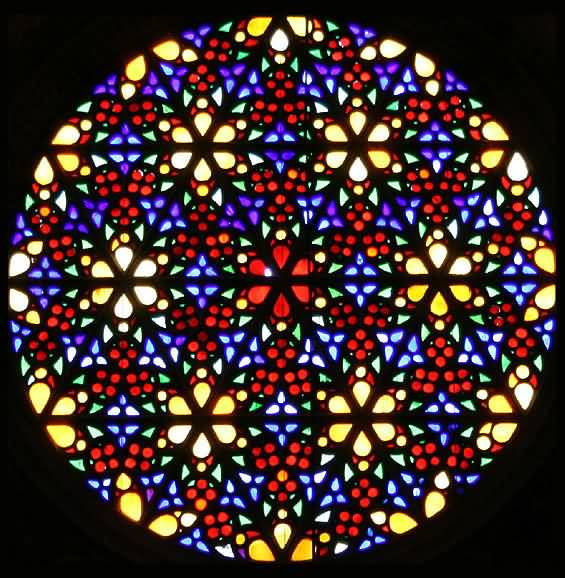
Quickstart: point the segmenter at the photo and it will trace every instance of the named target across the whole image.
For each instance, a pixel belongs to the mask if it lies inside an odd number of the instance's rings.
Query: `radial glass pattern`
[[[52,144],[33,169],[33,180],[15,224],[9,263],[10,333],[23,388],[32,410],[57,449],[102,502],[161,541],[207,555],[255,561],[303,561],[381,548],[410,532],[426,532],[427,519],[442,515],[484,476],[496,474],[496,457],[515,437],[537,396],[555,324],[555,253],[546,212],[525,157],[511,145],[510,134],[454,73],[440,68],[432,58],[362,26],[296,16],[285,18],[258,17],[195,29],[163,41],[129,61],[122,70],[103,81],[53,133]]]

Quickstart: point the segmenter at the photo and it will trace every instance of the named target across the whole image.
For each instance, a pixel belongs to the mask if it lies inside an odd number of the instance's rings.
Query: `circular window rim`
[[[16,431],[10,449],[19,467],[38,488],[38,492],[47,494],[68,518],[96,542],[126,559],[148,562],[167,561],[213,565],[257,565],[256,561],[226,560],[160,541],[145,529],[128,522],[109,508],[100,508],[100,499],[85,487],[83,477],[70,468],[64,458],[49,441],[30,410],[22,388],[16,387],[21,381],[12,353],[9,373],[10,381],[9,395],[11,408],[9,419]],[[555,412],[556,386],[556,355],[548,353],[544,363],[543,384],[535,403],[526,416],[528,426],[519,428],[516,438],[497,459],[492,475],[488,469],[478,486],[451,504],[446,514],[430,520],[418,531],[367,552],[358,552],[306,562],[301,564],[381,563],[402,560],[424,561],[449,549],[495,517],[497,513],[533,475],[552,448],[546,448],[537,459],[526,456],[529,448],[538,446],[537,434],[547,428]],[[493,100],[489,91],[497,88],[496,84],[484,83],[478,70],[478,83],[466,69],[461,75],[457,52],[445,54],[433,46],[388,26],[390,19],[380,20],[378,16],[354,13],[345,17],[329,11],[319,11],[312,16],[341,23],[356,22],[376,28],[378,33],[386,33],[405,43],[411,49],[418,49],[436,56],[441,66],[458,72],[465,81],[479,88],[474,92],[489,105]],[[263,13],[242,9],[239,14],[227,13],[221,17],[198,14],[188,17],[172,31],[153,28],[149,19],[147,26],[153,43],[180,35],[184,30],[204,24],[220,25],[230,20],[251,17]],[[547,169],[533,162],[534,174],[542,192],[545,207],[551,212],[554,231],[558,245],[557,200],[551,180],[552,159]],[[7,212],[9,240],[13,231],[14,215],[21,208],[15,204],[27,189],[13,190],[13,203]],[[74,82],[78,89],[72,92],[72,97],[88,98],[92,87],[88,82]],[[33,158],[28,159],[29,170],[49,146],[49,134],[44,136]],[[490,110],[511,132],[517,120],[509,122],[508,114],[494,106]],[[520,75],[517,61],[508,61],[511,83],[517,83]],[[524,138],[517,138],[513,135],[512,141],[527,160],[529,151]],[[530,118],[520,119],[526,127],[521,131],[526,137],[535,130]],[[537,139],[538,158],[547,156],[550,150]],[[116,48],[116,58],[124,64],[131,54]],[[533,90],[528,100],[533,100],[540,88],[529,82],[524,91]],[[478,37],[496,46],[495,37],[483,32]],[[143,46],[130,46],[129,50],[147,50],[149,43]],[[53,128],[66,118],[50,118]],[[454,532],[452,521],[465,520]],[[558,328],[553,347],[557,349],[560,341]],[[551,131],[550,122],[543,112],[547,124],[541,128]],[[49,72],[40,68],[36,73],[40,78]],[[114,71],[104,70],[98,77],[103,78]],[[271,10],[267,14],[276,16],[286,14]],[[63,41],[58,52],[63,52],[65,45]],[[502,486],[507,494],[500,497]],[[8,338],[8,350],[12,346]],[[274,565],[286,565],[283,561]]]

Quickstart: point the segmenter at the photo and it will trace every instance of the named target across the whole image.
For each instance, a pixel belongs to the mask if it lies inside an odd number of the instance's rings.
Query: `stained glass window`
[[[496,468],[496,458],[513,440],[536,399],[555,324],[555,256],[548,216],[524,151],[512,147],[509,131],[454,72],[443,70],[434,57],[409,49],[403,42],[358,25],[297,16],[285,18],[258,17],[195,29],[153,45],[99,85],[53,133],[52,145],[35,164],[32,183],[15,223],[9,264],[12,349],[18,358],[20,385],[45,433],[102,502],[159,540],[210,556],[259,561],[303,561],[379,549],[421,531]]]

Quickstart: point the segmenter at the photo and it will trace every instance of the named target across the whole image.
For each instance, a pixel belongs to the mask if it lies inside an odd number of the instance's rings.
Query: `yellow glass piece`
[[[448,251],[446,246],[441,243],[433,243],[428,249],[429,256],[436,268],[440,268],[443,264],[447,256]]]
[[[197,517],[195,514],[188,512],[182,514],[180,518],[180,522],[183,527],[191,527],[197,519]]]
[[[10,288],[9,293],[9,303],[10,307],[13,311],[20,312],[24,311],[28,307],[29,303],[29,298],[27,294],[19,290]]]
[[[192,153],[186,152],[180,153],[174,153],[171,157],[171,163],[175,169],[184,169],[189,162],[192,157]]]
[[[188,63],[197,60],[198,57],[194,50],[190,49],[184,49],[181,56],[183,61]]]
[[[212,116],[207,112],[199,112],[194,118],[194,123],[199,133],[203,135],[207,132],[210,127],[212,123]]]
[[[20,252],[16,252],[10,258],[8,271],[9,277],[13,277],[19,275],[23,273],[29,269],[31,265],[31,261],[29,257],[24,253]]]
[[[492,437],[496,442],[501,443],[505,443],[509,441],[517,427],[517,423],[513,423],[499,423],[495,424],[492,430]]]
[[[378,123],[371,131],[368,137],[368,142],[383,142],[387,140],[390,135],[390,131],[387,125],[383,123]]]
[[[46,383],[42,382],[35,382],[31,387],[29,391],[29,397],[33,407],[36,413],[40,414],[45,407],[51,395],[51,391],[49,387]]]
[[[132,60],[126,65],[125,74],[128,79],[134,82],[141,80],[145,76],[146,70],[146,64],[144,56],[140,55]]]
[[[172,40],[167,41],[163,42],[153,48],[153,52],[158,56],[163,59],[168,61],[172,61],[177,59],[180,53],[180,46],[176,41]]]
[[[215,405],[212,413],[215,415],[229,415],[233,413],[235,409],[235,403],[231,397],[227,395],[222,395]]]
[[[340,443],[344,441],[352,428],[352,424],[344,423],[334,424],[330,427],[329,432],[329,436],[331,440],[337,443]]]
[[[201,433],[198,437],[194,444],[193,443],[192,451],[195,457],[202,459],[206,458],[210,454],[211,450],[211,446],[205,434]]]
[[[411,285],[407,290],[407,294],[409,299],[413,302],[419,302],[424,296],[428,289],[428,285]]]
[[[374,60],[377,56],[377,51],[375,47],[373,46],[366,46],[361,50],[360,54],[360,58],[364,59],[365,60]]]
[[[219,143],[228,143],[234,140],[236,133],[233,127],[229,125],[224,125],[219,128],[214,137],[212,141]]]
[[[57,158],[61,166],[65,171],[69,172],[73,171],[77,169],[79,165],[79,157],[75,154],[58,154]]]
[[[373,412],[378,414],[389,413],[395,410],[396,402],[392,396],[388,394],[383,394],[385,395],[380,396],[374,406]]]
[[[443,471],[436,475],[434,479],[434,483],[437,488],[442,490],[447,488],[450,484],[450,480],[448,475],[447,472]]]
[[[347,142],[348,139],[346,134],[340,125],[336,124],[329,124],[325,129],[324,133],[327,140],[331,142]]]
[[[529,383],[523,382],[517,385],[514,390],[514,395],[520,406],[523,410],[527,410],[532,402],[534,391],[533,387]]]
[[[32,310],[27,313],[25,318],[28,323],[36,325],[40,323],[40,317],[38,312],[34,310]]]
[[[444,315],[448,312],[448,306],[446,301],[442,294],[438,291],[432,301],[430,305],[431,312],[436,315],[440,317]]]
[[[389,423],[373,423],[372,426],[377,436],[381,441],[386,442],[392,440],[395,436],[396,431],[393,425]]]
[[[115,258],[120,268],[124,271],[127,269],[133,258],[133,252],[131,248],[123,246],[118,247],[114,253]]]
[[[52,411],[52,415],[59,416],[72,415],[76,408],[76,404],[74,400],[67,396],[60,399],[56,404]]]
[[[520,241],[522,248],[526,250],[526,251],[530,251],[534,250],[537,246],[537,240],[533,237],[527,236],[523,236],[525,237],[521,237]]]
[[[351,412],[351,410],[347,402],[343,396],[333,396],[329,401],[329,404],[328,404],[330,412],[337,414],[347,414]]]
[[[371,161],[375,167],[380,169],[385,168],[390,164],[391,159],[390,155],[387,151],[381,150],[369,150],[368,155]]]
[[[405,533],[415,528],[418,524],[413,518],[406,514],[401,512],[395,512],[390,516],[389,520],[389,524],[391,529],[394,533],[401,534]]]
[[[217,163],[220,168],[225,169],[229,169],[236,165],[236,158],[232,153],[228,152],[214,152],[213,156]]]
[[[108,264],[104,261],[97,261],[92,268],[92,276],[98,278],[110,278],[114,276],[112,271]]]
[[[199,406],[203,407],[207,401],[210,395],[211,391],[209,384],[205,382],[198,382],[195,386],[193,392],[195,398]]]
[[[207,196],[207,195],[209,192],[209,187],[206,185],[198,185],[196,191],[199,196]]]
[[[339,168],[344,162],[347,156],[347,152],[343,151],[330,151],[326,156],[326,162],[330,168]]]
[[[293,31],[296,35],[301,37],[305,37],[307,33],[307,21],[306,17],[302,16],[288,16],[287,20]]]
[[[519,365],[516,369],[516,374],[520,379],[524,379],[528,378],[530,374],[530,370],[528,366],[524,365]]]
[[[326,306],[327,302],[327,300],[323,297],[317,297],[314,302],[315,306],[318,308],[323,308]]]
[[[197,181],[208,181],[211,177],[212,173],[210,168],[208,164],[203,157],[199,162],[194,170],[194,176]]]
[[[476,443],[478,448],[483,451],[487,451],[491,446],[491,440],[486,435],[482,435],[477,438],[477,439]]]
[[[377,511],[372,513],[371,513],[370,517],[373,522],[377,525],[383,525],[386,521],[386,513],[383,511]]]
[[[143,510],[143,503],[140,495],[136,492],[127,492],[120,497],[119,506],[121,511],[124,515],[132,520],[137,522],[141,519]]]
[[[187,415],[191,414],[190,408],[188,406],[184,398],[178,396],[174,396],[169,400],[168,404],[168,408],[171,414],[176,415]]]
[[[355,111],[350,114],[349,118],[349,122],[352,129],[355,134],[359,135],[363,129],[367,121],[367,118],[364,112],[359,111]]]
[[[556,263],[555,254],[553,250],[547,247],[543,247],[536,250],[534,254],[534,259],[536,264],[542,269],[547,272],[551,273],[555,273],[556,267]]]
[[[249,546],[249,555],[252,560],[259,561],[267,562],[274,561],[275,558],[270,548],[264,540],[257,539],[253,541]]]
[[[406,272],[412,275],[416,275],[427,274],[428,272],[427,268],[419,257],[410,257],[406,263]]]
[[[538,307],[543,310],[548,310],[552,308],[555,304],[556,298],[556,288],[555,284],[551,284],[539,290],[536,294],[534,301],[537,306]]]
[[[499,394],[492,396],[489,400],[488,404],[489,410],[493,413],[512,413],[512,408],[508,401],[504,395]]]
[[[37,241],[32,241],[28,243],[27,248],[28,253],[32,255],[37,255],[41,253],[43,248],[43,241],[35,240]]]
[[[425,513],[427,518],[431,518],[439,512],[445,507],[446,503],[445,496],[444,498],[443,494],[437,491],[430,491],[426,497],[425,502]]]
[[[312,35],[312,38],[317,42],[319,42],[323,40],[325,36],[324,37],[324,33],[320,30],[315,30]]]
[[[264,33],[273,19],[270,17],[257,17],[250,19],[247,25],[247,31],[251,36],[258,37],[264,34]]]
[[[164,514],[155,519],[149,526],[149,529],[161,536],[167,537],[172,535],[176,532],[178,527],[178,522],[174,515],[168,514]]]
[[[457,300],[461,302],[467,302],[472,296],[472,292],[469,286],[465,285],[450,285],[450,289],[452,293]]]
[[[240,533],[236,535],[236,544],[241,546],[242,545],[245,543],[246,539],[245,535]]]
[[[170,441],[176,444],[179,444],[185,441],[189,434],[191,430],[191,425],[175,425],[170,427],[167,433],[167,435]]]
[[[453,264],[449,270],[449,274],[454,275],[466,275],[470,273],[472,269],[471,261],[466,257],[458,257]]]
[[[528,177],[529,173],[525,160],[519,152],[515,152],[512,157],[507,167],[507,174],[509,178],[513,181],[523,181]]]
[[[149,286],[134,286],[134,292],[137,298],[143,305],[148,306],[152,305],[157,300],[158,296],[157,291],[153,287]]]
[[[120,296],[114,307],[114,313],[118,318],[123,319],[128,319],[133,313],[133,306],[125,293]]]
[[[372,447],[371,442],[362,430],[358,435],[353,445],[353,449],[354,453],[361,457],[365,457],[371,453]]]
[[[428,80],[425,85],[425,88],[428,93],[432,96],[436,96],[438,94],[440,87],[440,83],[436,80]]]
[[[302,538],[295,548],[292,554],[291,559],[293,561],[302,561],[311,560],[313,557],[313,541],[309,538]]]
[[[274,50],[278,52],[282,52],[286,51],[289,45],[289,39],[285,32],[281,29],[277,29],[271,37],[270,41],[270,45]]]
[[[139,263],[134,272],[134,277],[148,278],[154,276],[157,271],[157,266],[153,260],[149,259],[144,259]],[[133,251],[132,256],[133,258]]]
[[[221,443],[228,444],[234,441],[237,435],[236,429],[231,425],[213,425],[212,428],[218,439]]]
[[[349,170],[349,176],[353,181],[357,182],[361,182],[365,180],[368,176],[368,172],[364,164],[358,156],[353,162]]]
[[[63,448],[67,448],[73,445],[76,438],[76,433],[74,428],[68,425],[48,425],[47,430],[50,436],[56,445]]]
[[[498,122],[494,121],[488,121],[483,125],[482,129],[482,133],[484,138],[490,141],[505,141],[509,140],[508,135]]]
[[[481,155],[481,161],[482,165],[486,168],[493,168],[497,166],[500,162],[502,158],[503,154],[503,150],[497,149],[492,149],[485,152]]]
[[[54,177],[54,173],[50,163],[46,157],[42,157],[36,169],[34,174],[34,178],[39,184],[44,186],[48,185],[52,182]]]
[[[381,42],[379,48],[380,52],[383,57],[388,58],[393,58],[401,54],[407,47],[394,39],[386,39]]]
[[[136,92],[136,88],[134,84],[128,82],[121,85],[120,90],[123,98],[126,100],[130,99]]]
[[[187,128],[178,126],[173,129],[171,134],[174,142],[179,143],[189,143],[193,142],[191,135]]]
[[[284,523],[280,523],[275,526],[273,531],[273,535],[280,549],[284,549],[288,542],[290,538],[292,533],[292,529],[288,524]]]
[[[329,542],[331,539],[331,535],[327,532],[322,532],[319,536],[320,542],[325,543]]]
[[[435,71],[435,63],[429,58],[420,53],[416,53],[414,60],[414,65],[416,73],[420,76],[425,78],[431,76]]]
[[[79,140],[80,136],[80,131],[73,125],[68,124],[61,127],[54,138],[51,144],[58,145],[70,145],[75,144]]]
[[[118,477],[116,481],[116,484],[117,488],[123,491],[127,490],[131,485],[131,479],[126,473],[122,472]]]
[[[361,408],[365,404],[371,392],[371,388],[369,384],[365,381],[359,381],[355,383],[353,389],[353,393],[356,400]]]
[[[111,296],[113,292],[113,288],[104,287],[102,288],[98,288],[93,290],[92,295],[92,301],[97,304],[102,304],[106,303]]]

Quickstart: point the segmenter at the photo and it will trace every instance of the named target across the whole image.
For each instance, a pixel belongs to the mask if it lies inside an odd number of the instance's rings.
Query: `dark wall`
[[[557,18],[553,13],[492,14],[460,15],[432,12],[410,16],[406,13],[380,16],[374,11],[347,13],[347,17],[375,26],[379,32],[397,33],[409,39],[411,44],[438,56],[438,60],[456,71],[470,86],[473,93],[490,105],[493,112],[511,129],[516,143],[528,153],[543,191],[545,205],[556,210],[555,180],[556,135],[554,114],[557,109],[558,79],[556,52]],[[13,15],[8,19],[6,63],[9,69],[4,87],[8,98],[8,135],[4,140],[8,153],[7,187],[2,192],[8,204],[7,219],[20,204],[29,182],[32,168],[59,119],[75,107],[95,83],[118,68],[131,54],[164,35],[207,20],[205,16],[143,16],[105,12],[103,16],[35,14]],[[538,563],[557,554],[556,526],[557,494],[557,397],[542,413],[538,431],[525,450],[523,466],[516,466],[507,474],[522,481],[508,485],[510,494],[501,493],[499,504],[468,534],[433,556],[430,562],[458,568],[460,564]],[[26,452],[8,415],[10,463],[3,471],[10,518],[2,521],[9,532],[8,556],[25,567],[29,562],[56,563],[124,563],[125,559],[78,527],[61,503],[44,490],[22,452]],[[547,386],[557,385],[557,380],[550,375]]]

